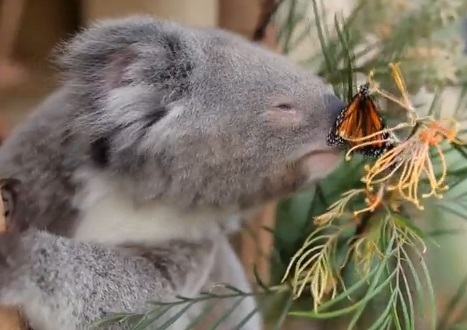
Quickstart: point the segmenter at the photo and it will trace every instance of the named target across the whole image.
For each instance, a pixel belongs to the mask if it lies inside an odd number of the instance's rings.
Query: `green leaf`
[[[117,323],[121,323],[123,324],[129,320],[132,319],[136,319],[136,320],[142,317],[142,315],[140,314],[128,313],[115,313],[110,316],[98,321],[94,323],[92,327],[95,328],[100,328],[104,326],[106,326]]]
[[[142,330],[146,329],[162,316],[172,308],[174,306],[163,306],[146,314],[142,316],[138,322],[130,329],[132,330]]]
[[[442,330],[447,329],[449,319],[452,314],[461,303],[461,299],[464,297],[467,290],[467,275],[466,275],[461,282],[455,294],[450,300],[446,308],[443,313],[439,319],[437,326],[437,330]]]
[[[441,112],[440,114],[441,109],[440,104],[440,99],[443,92],[443,89],[442,91],[440,87],[436,92],[432,101],[430,107],[428,111],[428,116],[432,116],[435,118],[440,118]]]
[[[342,77],[343,91],[345,90],[345,87],[347,87],[347,96],[348,100],[351,100],[353,96],[353,67],[351,51],[348,45],[349,38],[348,31],[343,32],[340,28],[337,16],[334,16],[334,23],[338,38],[343,48],[345,56],[345,69],[347,72],[347,77]]]
[[[252,317],[257,313],[258,313],[259,309],[260,308],[255,308],[236,326],[231,330],[238,329],[242,329],[242,328],[251,318]]]
[[[451,147],[455,150],[465,159],[467,159],[467,150],[466,146],[462,146],[454,143],[450,143]],[[452,175],[452,173],[449,174]]]
[[[167,329],[180,319],[183,314],[187,312],[187,310],[197,301],[193,301],[189,302],[182,308],[165,322],[159,327],[156,329],[160,330],[164,330]],[[144,328],[142,328],[136,329],[138,328],[133,328],[130,330],[140,330]]]
[[[206,303],[205,307],[201,313],[195,318],[193,320],[189,325],[187,329],[183,329],[185,330],[188,330],[195,329],[200,322],[205,318],[208,313],[209,313],[217,306],[218,302],[215,300],[211,300]],[[226,314],[228,312],[227,310]]]
[[[218,326],[228,318],[233,312],[242,302],[244,299],[244,297],[240,297],[232,306],[223,313],[222,314],[216,321],[215,323],[210,326],[209,330],[213,330],[218,328]]]
[[[332,61],[333,55],[330,50],[326,45],[326,40],[324,35],[323,24],[321,20],[317,3],[317,0],[312,0],[313,10],[315,22],[322,53],[326,64],[326,68],[328,72],[332,74],[336,72],[336,67],[337,67],[336,63]],[[334,90],[337,95],[337,91],[334,87]]]
[[[372,326],[367,329],[370,330],[376,330],[381,329],[380,327],[387,322],[388,319],[391,319],[391,312],[392,312],[394,308],[394,304],[397,298],[397,294],[394,292],[391,296],[387,303],[387,305],[385,309],[384,310],[373,324]],[[350,330],[355,329],[354,325],[356,325],[352,322],[348,325],[348,330]]]
[[[431,315],[431,320],[430,324],[432,329],[436,329],[436,318],[437,320],[436,311],[436,307],[435,296],[433,287],[427,266],[422,256],[420,255],[419,255],[421,267],[427,283],[428,294],[430,306],[431,306]]]
[[[290,293],[289,293],[285,304],[282,310],[279,314],[277,320],[274,324],[273,328],[270,330],[281,330],[282,328],[282,326],[292,306],[293,302],[293,295]]]

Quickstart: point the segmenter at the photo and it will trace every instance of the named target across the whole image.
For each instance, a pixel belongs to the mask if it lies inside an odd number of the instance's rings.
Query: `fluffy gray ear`
[[[80,33],[62,48],[58,62],[64,73],[64,82],[72,96],[72,102],[76,102],[75,107],[79,112],[71,124],[70,131],[84,137],[90,145],[90,154],[96,163],[104,166],[122,155],[127,155],[149,132],[154,130],[158,122],[169,112],[170,104],[184,97],[189,91],[191,87],[190,81],[192,72],[195,67],[192,55],[197,52],[185,29],[178,25],[145,17],[131,17],[133,18],[103,21]]]
[[[57,58],[57,62],[64,74],[65,81],[77,90],[85,91],[92,99],[99,99],[113,89],[138,84],[148,85],[158,89],[170,89],[180,93],[189,86],[187,82],[194,66],[190,54],[188,42],[183,29],[177,25],[147,17],[131,17],[131,18],[101,21],[88,29],[84,30],[60,48]]]

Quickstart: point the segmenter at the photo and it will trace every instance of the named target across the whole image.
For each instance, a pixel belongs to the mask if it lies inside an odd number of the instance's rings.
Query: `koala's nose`
[[[334,123],[338,116],[345,107],[346,105],[343,101],[336,96],[332,94],[328,94],[326,95],[325,96],[325,102],[327,111],[329,111],[331,115],[331,119]]]

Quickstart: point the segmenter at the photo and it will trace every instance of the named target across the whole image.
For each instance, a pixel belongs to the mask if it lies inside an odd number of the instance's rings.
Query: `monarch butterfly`
[[[350,141],[347,139],[360,139],[385,129],[385,124],[379,113],[378,107],[370,96],[369,82],[360,86],[358,92],[341,112],[338,116],[327,137],[327,142],[330,146],[345,145],[352,147],[364,143],[369,144],[355,150],[366,156],[377,157],[393,146],[390,141],[382,141],[389,139],[390,135],[387,132],[379,134],[367,139],[358,141]]]

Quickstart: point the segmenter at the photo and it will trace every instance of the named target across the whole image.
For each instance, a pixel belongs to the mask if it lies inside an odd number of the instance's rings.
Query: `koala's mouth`
[[[326,150],[314,150],[309,152],[305,154],[300,158],[300,162],[301,168],[308,178],[307,182],[308,181],[316,181],[321,179],[328,175],[331,172],[336,169],[343,159],[342,155],[341,150],[335,149],[328,149]]]
[[[329,148],[331,149],[321,150],[313,150],[306,153],[301,157],[300,156],[300,160],[307,160],[311,158],[314,159],[323,158],[330,158],[328,157],[334,158],[337,160],[342,159],[342,154],[340,149],[336,148]]]

